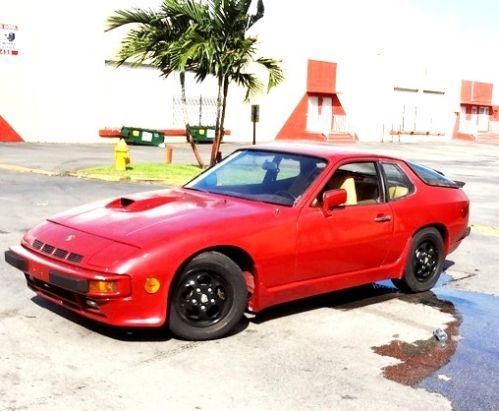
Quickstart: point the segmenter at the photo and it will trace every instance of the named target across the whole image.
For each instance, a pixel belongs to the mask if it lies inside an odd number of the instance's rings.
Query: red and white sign
[[[17,36],[18,26],[13,24],[6,24],[0,23],[0,55],[18,55],[19,52],[16,45],[17,41]]]

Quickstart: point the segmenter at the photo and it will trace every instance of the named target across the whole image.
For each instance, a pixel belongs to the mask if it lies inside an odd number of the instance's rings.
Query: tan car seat
[[[353,177],[349,174],[340,172],[341,173],[335,173],[332,178],[328,184],[329,189],[344,189],[347,193],[347,200],[345,205],[357,205],[357,194],[356,190],[355,181]]]
[[[408,194],[409,190],[407,187],[401,186],[392,186],[390,187],[389,188],[389,198],[391,199],[395,199],[401,197],[402,197]]]

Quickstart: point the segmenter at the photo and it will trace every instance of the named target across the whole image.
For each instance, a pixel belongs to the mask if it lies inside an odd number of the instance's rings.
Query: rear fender
[[[401,254],[401,256],[395,265],[394,272],[392,278],[396,279],[400,279],[404,276],[405,270],[409,256],[410,251],[413,237],[409,237],[405,245]]]

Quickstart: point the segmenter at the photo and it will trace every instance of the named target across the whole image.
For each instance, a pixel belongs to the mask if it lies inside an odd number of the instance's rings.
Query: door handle
[[[389,215],[379,215],[374,218],[374,220],[375,222],[380,223],[388,222],[392,220],[392,217]]]

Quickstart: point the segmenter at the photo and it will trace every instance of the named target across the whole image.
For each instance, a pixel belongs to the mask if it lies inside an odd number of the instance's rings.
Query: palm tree
[[[263,0],[258,0],[256,14],[248,14],[252,0],[208,0],[204,2],[205,8],[197,8],[192,6],[199,3],[192,0],[174,0],[178,3],[177,15],[190,20],[189,28],[171,51],[171,57],[179,67],[194,61],[196,65],[195,71],[197,79],[201,81],[209,75],[216,76],[218,87],[216,126],[215,138],[212,148],[210,165],[214,164],[220,156],[220,146],[224,133],[224,126],[229,86],[232,81],[246,88],[246,99],[263,90],[263,85],[256,75],[250,71],[252,65],[261,65],[268,72],[267,92],[283,80],[283,73],[278,61],[270,58],[255,58],[257,38],[247,35],[248,30],[264,15]]]
[[[188,71],[193,72],[197,81],[202,81],[210,75],[217,79],[217,112],[215,128],[215,138],[213,143],[210,164],[214,164],[220,156],[220,146],[224,133],[224,126],[229,86],[232,81],[246,88],[246,99],[262,90],[264,85],[250,69],[253,64],[261,65],[268,73],[267,92],[283,80],[283,74],[278,61],[268,58],[255,58],[257,38],[247,35],[248,30],[264,15],[263,0],[258,0],[256,14],[249,15],[249,10],[252,0],[164,0],[159,12],[136,9],[129,11],[118,10],[109,20],[110,29],[137,22],[139,27],[130,31],[123,41],[117,65],[127,61],[138,64],[148,60],[162,71],[163,75],[167,76],[173,72],[181,73],[181,83],[184,78],[182,74]],[[183,89],[185,94],[185,83]]]
[[[169,52],[170,47],[186,32],[190,23],[188,19],[177,16],[172,11],[171,2],[175,6],[175,2],[164,1],[159,11],[138,9],[126,10],[117,10],[113,16],[109,17],[107,31],[131,24],[138,26],[130,30],[122,42],[115,64],[118,67],[128,62],[133,65],[137,66],[147,62],[157,67],[165,78],[174,72],[179,72],[181,91],[182,110],[187,139],[200,168],[204,167],[202,158],[192,136],[187,110],[187,104],[185,82],[185,71],[191,69],[190,64],[186,64],[181,71],[172,64]]]

